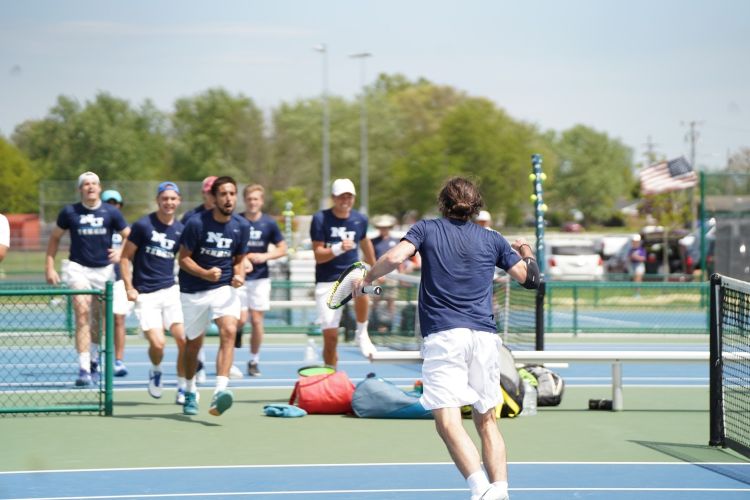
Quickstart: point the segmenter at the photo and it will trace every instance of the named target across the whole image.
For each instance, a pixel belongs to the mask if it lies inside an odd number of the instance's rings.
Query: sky
[[[136,106],[150,98],[161,110],[170,111],[175,101],[218,86],[250,97],[267,113],[282,103],[321,96],[326,78],[328,93],[354,99],[364,83],[370,84],[379,73],[402,74],[411,79],[425,78],[437,84],[452,86],[472,96],[489,98],[515,118],[535,125],[541,130],[562,131],[577,124],[585,124],[633,148],[635,161],[643,161],[648,147],[664,158],[692,157],[688,138],[692,123],[696,133],[695,162],[699,169],[722,168],[731,154],[750,145],[750,0],[546,0],[524,1],[364,0],[174,1],[144,0],[0,0],[0,134],[8,137],[24,120],[44,118],[60,94],[84,103],[103,90]],[[366,60],[351,59],[351,53],[371,52]],[[313,48],[322,43],[327,47],[325,56]]]

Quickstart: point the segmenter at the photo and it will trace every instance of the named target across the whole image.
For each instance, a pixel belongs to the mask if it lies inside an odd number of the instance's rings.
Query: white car
[[[594,242],[585,240],[552,240],[547,242],[547,251],[546,255],[547,265],[545,271],[546,279],[557,280],[601,280],[604,273],[603,261],[595,246]]]

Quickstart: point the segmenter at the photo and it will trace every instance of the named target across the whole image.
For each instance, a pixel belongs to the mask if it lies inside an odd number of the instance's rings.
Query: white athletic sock
[[[157,364],[153,364],[152,362],[152,370],[155,372],[162,372],[161,363]]]
[[[98,360],[99,354],[99,344],[97,343],[91,342],[89,351],[91,356],[91,359],[96,360]]]
[[[259,364],[260,357],[260,353],[259,352],[257,353],[251,353],[251,362],[257,364]]]
[[[91,357],[89,352],[82,352],[78,354],[79,358],[79,364],[80,368],[86,371],[90,371],[90,363]]]
[[[355,334],[356,337],[359,338],[363,331],[366,335],[367,333],[368,325],[369,321],[365,321],[363,322],[357,322],[357,324]]]
[[[185,377],[179,377],[178,375],[177,380],[177,387],[181,389],[185,390],[185,389],[187,385],[187,381]]]
[[[229,380],[229,378],[225,376],[217,376],[216,379],[216,385],[214,393],[215,393],[226,390],[228,386]]]
[[[197,392],[197,385],[195,377],[194,378],[186,380],[186,392],[195,393]]]
[[[198,356],[198,360],[205,363],[205,353],[203,348],[202,347],[199,351]]]
[[[481,469],[469,475],[466,480],[473,496],[479,497],[489,488],[490,484],[487,476],[483,469]]]

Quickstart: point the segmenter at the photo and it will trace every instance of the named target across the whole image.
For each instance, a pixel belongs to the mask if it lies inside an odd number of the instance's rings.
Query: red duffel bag
[[[311,414],[346,414],[352,412],[352,399],[355,387],[344,371],[338,371],[333,373],[308,376],[301,376],[296,383],[288,404],[294,404]]]

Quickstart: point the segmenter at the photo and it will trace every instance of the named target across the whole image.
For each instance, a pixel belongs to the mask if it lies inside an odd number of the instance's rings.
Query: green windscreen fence
[[[5,283],[0,288],[0,414],[5,415],[34,413],[83,412],[111,415],[113,402],[112,389],[113,336],[112,331],[112,284],[108,283],[105,292],[89,290],[72,290],[42,285]],[[76,340],[74,309],[77,302],[90,302],[93,324],[99,325],[95,333],[100,339],[98,354],[93,359],[100,367],[101,375],[93,384],[81,387],[76,386],[79,368]]]

